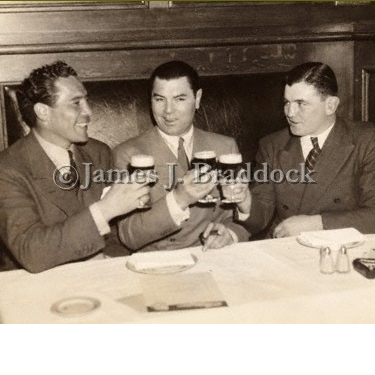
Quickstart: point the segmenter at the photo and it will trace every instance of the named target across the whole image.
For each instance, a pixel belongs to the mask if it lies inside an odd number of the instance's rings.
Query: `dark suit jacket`
[[[14,261],[15,265],[21,266],[32,272],[39,272],[67,262],[84,259],[98,253],[105,245],[105,240],[99,233],[87,206],[100,199],[104,184],[93,183],[87,191],[79,190],[78,197],[75,191],[62,190],[55,185],[53,179],[54,165],[39,144],[34,135],[30,133],[0,154],[0,236],[6,247],[6,252]],[[85,145],[77,146],[76,161],[81,176],[84,176],[83,162],[92,163],[94,169],[102,168],[106,170],[110,169],[112,164],[109,146],[91,138]]]
[[[247,228],[254,234],[267,226],[275,213],[274,222],[268,234],[272,233],[273,227],[286,218],[296,215],[321,215],[324,229],[331,229],[353,227],[364,233],[375,233],[375,125],[366,123],[358,123],[347,121],[337,118],[336,122],[324,145],[314,168],[317,172],[311,175],[316,183],[256,183],[252,189],[252,203],[250,216],[246,223]],[[266,162],[270,169],[279,169],[285,172],[291,169],[299,169],[300,163],[304,163],[300,138],[290,134],[289,129],[284,129],[261,139],[257,159],[258,164]]]
[[[167,163],[173,163],[177,164],[177,160],[155,127],[145,133],[118,146],[114,149],[115,167],[122,169],[127,168],[132,155],[139,154],[149,154],[154,156],[156,169],[159,179],[155,186],[151,190],[151,196],[152,208],[147,211],[135,211],[119,222],[119,234],[122,241],[128,248],[134,251],[141,249],[145,251],[176,249],[200,245],[199,237],[209,222],[221,222],[236,233],[240,241],[245,241],[249,239],[249,235],[243,227],[233,221],[233,208],[223,206],[219,204],[207,206],[197,204],[190,207],[190,218],[179,226],[175,224],[170,215],[166,202],[166,196],[167,192],[163,185],[168,185],[168,172]],[[193,138],[193,152],[208,150],[215,150],[217,155],[239,151],[234,139],[221,135],[208,132],[195,128]],[[176,170],[177,177],[183,177],[182,169],[177,165]]]

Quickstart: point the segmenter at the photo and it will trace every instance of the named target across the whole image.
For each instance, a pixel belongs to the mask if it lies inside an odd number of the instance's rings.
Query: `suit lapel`
[[[157,198],[165,194],[165,190],[164,185],[169,186],[172,182],[172,178],[170,177],[170,173],[174,172],[176,178],[182,177],[184,173],[178,165],[177,159],[164,140],[160,134],[156,126],[152,130],[145,135],[145,141],[147,148],[147,153],[154,156],[155,162],[155,167],[158,177],[158,182],[153,189],[153,195]]]
[[[299,171],[299,167],[301,163],[304,163],[304,159],[300,142],[300,138],[295,136],[291,135],[283,150],[279,151],[278,159],[280,164],[281,170],[285,173],[288,171],[297,169]],[[293,201],[295,202],[295,207],[299,207],[301,203],[303,196],[306,184],[300,183],[292,183],[284,182],[286,183],[279,184],[279,188],[286,191],[280,193],[283,195],[293,197]]]
[[[343,121],[338,118],[335,126],[334,126],[325,143],[315,165],[316,172],[313,176],[316,183],[314,184],[309,184],[306,188],[301,208],[304,212],[308,212],[312,210],[319,200],[323,198],[325,192],[333,182],[354,149],[354,145],[347,134]]]
[[[193,153],[192,157],[197,152],[209,150],[208,146],[207,145],[207,140],[206,133],[198,128],[195,127],[194,129],[193,138]]]
[[[32,175],[34,184],[42,193],[44,197],[63,211],[69,216],[76,212],[77,212],[77,200],[74,192],[64,190],[57,186],[54,181],[54,173],[56,168],[52,161],[48,157],[33,134],[30,133],[25,144],[25,161]]]
[[[91,204],[95,202],[100,198],[104,184],[99,182],[95,182],[91,181],[92,176],[90,176],[90,183],[88,189],[84,191],[81,189],[78,190],[78,195],[84,207],[88,207]],[[76,145],[75,150],[75,158],[80,178],[82,184],[84,179],[85,173],[85,164],[92,164],[93,161],[87,153],[84,147]],[[97,168],[102,166],[95,165],[91,165],[91,172],[94,173]]]

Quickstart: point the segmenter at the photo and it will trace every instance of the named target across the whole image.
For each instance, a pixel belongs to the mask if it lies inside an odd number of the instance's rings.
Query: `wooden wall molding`
[[[340,80],[340,92],[344,114],[350,117],[359,117],[363,114],[362,67],[368,60],[367,69],[374,69],[373,55],[375,38],[375,3],[369,3],[359,6],[339,6],[334,2],[241,3],[237,5],[213,3],[177,4],[165,2],[162,7],[152,7],[146,2],[135,2],[131,4],[120,2],[99,3],[67,2],[57,2],[43,6],[26,4],[22,2],[0,2],[0,150],[7,146],[6,124],[4,110],[4,86],[19,83],[33,68],[62,58],[73,66],[85,81],[140,79],[147,78],[156,65],[170,59],[178,58],[193,64],[203,76],[221,75],[271,73],[285,72],[298,63],[310,60],[326,62],[334,68]]]

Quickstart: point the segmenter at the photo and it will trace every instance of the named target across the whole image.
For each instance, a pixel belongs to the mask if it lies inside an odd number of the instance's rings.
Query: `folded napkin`
[[[335,247],[344,245],[348,247],[353,247],[363,242],[365,238],[364,235],[354,228],[342,228],[344,229],[325,230],[317,231],[303,232],[296,238],[300,243],[307,246],[316,247],[321,247],[326,246],[331,247]]]
[[[164,268],[173,267],[185,267],[192,266],[196,263],[189,251],[185,250],[175,252],[173,251],[159,251],[143,253],[137,253],[130,256],[129,261],[136,271],[140,271],[150,269]]]

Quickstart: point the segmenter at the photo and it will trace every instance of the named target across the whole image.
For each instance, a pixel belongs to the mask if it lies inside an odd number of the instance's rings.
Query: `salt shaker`
[[[320,254],[320,272],[326,274],[332,274],[334,271],[334,265],[331,253],[331,249],[328,247],[326,247],[321,249]]]
[[[336,263],[336,271],[340,273],[348,273],[350,270],[350,265],[349,258],[347,253],[347,249],[345,246],[341,246],[341,247],[338,253]]]

